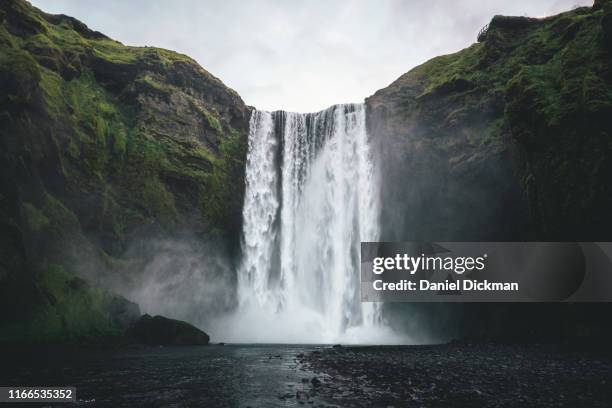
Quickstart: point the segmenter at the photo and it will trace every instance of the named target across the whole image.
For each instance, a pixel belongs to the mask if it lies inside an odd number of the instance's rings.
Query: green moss
[[[502,142],[502,137],[504,130],[505,123],[502,117],[490,123],[480,140],[480,146],[485,146],[494,145]]]
[[[7,30],[5,25],[1,24],[0,25],[0,47],[5,48],[14,48],[17,46],[17,42],[11,34],[9,34],[8,30]]]
[[[167,95],[170,91],[170,87],[162,82],[161,79],[151,74],[147,74],[140,77],[136,80],[137,84],[140,84],[143,88],[147,90],[147,92],[156,93],[163,96]]]
[[[437,57],[416,68],[414,74],[426,78],[426,85],[420,96],[425,95],[446,84],[453,83],[459,80],[464,80],[474,82],[478,82],[479,72],[475,68],[479,62],[480,52],[483,46],[482,44],[475,44],[470,47],[454,54]]]
[[[213,130],[219,135],[223,135],[223,129],[221,124],[218,118],[219,116],[218,111],[211,112],[202,107],[202,106],[192,99],[190,99],[190,103],[193,108],[204,118],[208,126]]]
[[[111,131],[113,139],[113,148],[114,152],[118,157],[122,158],[126,150],[127,142],[127,135],[126,131],[124,127],[117,127]]]
[[[52,41],[51,41],[47,35],[40,33],[30,37],[23,43],[22,48],[26,50],[34,56],[39,57],[60,58],[62,54],[61,49]]]
[[[93,50],[94,54],[98,57],[117,64],[133,64],[139,61],[152,66],[158,65],[162,67],[167,67],[177,62],[186,62],[192,64],[196,63],[192,59],[187,56],[168,50],[152,47],[134,47],[126,46],[116,41],[109,39],[103,39],[89,42]]]
[[[178,62],[185,62],[191,64],[195,64],[195,61],[187,55],[181,54],[174,51],[158,48],[149,48],[147,49],[150,53],[152,51],[163,61],[165,65],[169,65]]]
[[[50,194],[45,193],[42,202],[37,206],[28,202],[23,203],[21,209],[22,218],[32,233],[44,233],[56,238],[63,235],[69,231],[74,231],[78,226],[79,222],[75,214],[67,208],[58,200]]]
[[[206,118],[208,125],[220,135],[223,134],[223,130],[221,125],[218,119],[209,112],[207,111],[202,111],[205,118]]]
[[[70,210],[60,201],[56,198],[50,194],[46,193],[44,196],[44,204],[43,211],[53,223],[59,227],[64,226],[68,226],[78,224],[78,219],[74,213]]]
[[[0,342],[64,342],[81,341],[88,338],[93,338],[119,336],[122,332],[115,322],[112,314],[113,303],[117,301],[117,297],[104,290],[91,286],[85,281],[68,272],[61,265],[50,265],[46,270],[38,274],[37,283],[37,290],[45,300],[42,304],[37,305],[26,319],[22,319],[0,329]]]
[[[582,105],[586,114],[598,114],[596,113],[612,114],[612,88],[599,76],[593,72],[589,72],[583,79],[581,93]]]
[[[63,112],[72,112],[71,117],[67,118],[77,130],[78,140],[71,140],[71,156],[84,159],[85,170],[99,178],[103,178],[109,167],[116,168],[119,163],[115,158],[122,158],[125,153],[129,131],[133,118],[130,110],[117,101],[117,99],[100,86],[91,72],[86,70],[82,75],[64,84],[62,91],[63,105]],[[75,154],[78,149],[79,155]]]
[[[43,229],[48,227],[50,225],[50,221],[41,210],[37,209],[33,204],[25,202],[22,206],[22,213],[30,230],[37,232]]]
[[[176,210],[174,200],[174,196],[169,192],[161,181],[155,178],[148,178],[144,180],[144,184],[142,188],[142,202],[148,207],[152,214],[158,217],[165,222],[173,222],[176,217]]]
[[[227,222],[234,218],[227,213],[232,208],[236,208],[235,201],[241,201],[241,196],[236,191],[228,188],[233,182],[232,178],[243,168],[244,164],[243,158],[246,156],[246,144],[244,140],[237,131],[232,131],[229,137],[222,139],[220,146],[220,153],[219,158],[214,161],[212,173],[207,177],[206,184],[202,199],[203,206],[202,207],[203,211],[213,222],[215,226],[223,229],[228,227]]]
[[[45,99],[45,106],[49,115],[55,118],[61,118],[63,115],[65,107],[62,90],[63,81],[60,76],[56,73],[42,67],[41,72],[41,80],[40,84],[43,91],[43,95]]]
[[[48,29],[48,25],[46,21],[39,12],[34,12],[31,5],[27,2],[23,1],[10,1],[3,5],[3,9],[7,11],[8,16],[20,20],[20,28],[28,35],[34,35],[38,33],[46,33]]]
[[[16,49],[4,47],[0,49],[0,78],[3,90],[0,94],[0,106],[3,110],[16,111],[32,105],[35,101],[42,75],[39,66],[29,53]]]
[[[90,42],[94,53],[98,57],[111,62],[119,64],[132,64],[136,62],[138,57],[138,54],[134,52],[134,47],[127,47],[116,41],[107,39]]]

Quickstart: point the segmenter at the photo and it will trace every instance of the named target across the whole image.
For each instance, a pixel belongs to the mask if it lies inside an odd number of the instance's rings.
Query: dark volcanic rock
[[[135,303],[131,302],[124,298],[119,296],[113,297],[108,307],[108,311],[119,328],[123,329],[127,329],[133,325],[139,319],[140,313],[140,307]]]
[[[208,335],[201,330],[190,324],[183,321],[166,318],[160,315],[152,317],[145,313],[128,331],[128,335],[132,337],[140,343],[150,345],[207,345],[210,339]]]

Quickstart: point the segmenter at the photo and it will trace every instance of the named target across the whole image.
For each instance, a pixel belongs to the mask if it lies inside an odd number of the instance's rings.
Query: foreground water
[[[298,358],[323,346],[271,345],[212,345],[204,347],[175,347],[114,351],[55,351],[41,350],[37,352],[14,353],[10,356],[3,356],[0,371],[0,386],[73,386],[77,388],[78,406],[99,406],[128,407],[142,406],[239,407],[284,407],[300,405],[304,395],[303,391],[309,389],[313,374],[298,363]],[[310,405],[320,405],[316,398],[308,397]]]
[[[372,346],[346,347],[283,345],[241,345],[155,348],[107,351],[58,351],[40,350],[6,354],[0,352],[0,386],[76,386],[80,406],[113,407],[287,407],[297,406],[320,407],[507,407],[609,407],[612,400],[612,354],[607,348],[595,349],[588,347],[569,348],[552,345],[518,345],[486,343],[454,343],[446,345],[418,346]]]

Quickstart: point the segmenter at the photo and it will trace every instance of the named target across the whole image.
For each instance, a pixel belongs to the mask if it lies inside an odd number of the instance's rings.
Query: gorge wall
[[[612,227],[612,186],[609,181],[612,174],[612,2],[600,1],[592,8],[579,8],[559,15],[541,19],[495,16],[477,44],[454,54],[437,57],[403,75],[388,87],[366,99],[368,131],[377,140],[383,179],[389,181],[382,185],[382,240],[485,241],[539,240],[544,241],[610,241]],[[427,305],[414,306],[388,305],[403,320],[406,315],[423,316],[423,324],[431,328],[466,333],[491,335],[503,330],[507,336],[530,336],[538,333],[556,338],[601,330],[610,309],[601,305],[467,305],[461,306]]]
[[[142,303],[171,302],[165,289],[173,289],[172,297],[182,294],[179,289],[202,272],[196,263],[211,264],[211,273],[220,274],[231,269],[231,261],[239,246],[249,111],[239,96],[187,56],[154,47],[129,47],[87,28],[84,24],[68,16],[46,14],[23,0],[11,0],[0,3],[0,192],[0,321],[5,323],[1,339],[78,337],[92,333],[113,332],[139,313],[137,306],[98,287],[112,289]],[[179,272],[188,271],[167,284],[156,278]]]

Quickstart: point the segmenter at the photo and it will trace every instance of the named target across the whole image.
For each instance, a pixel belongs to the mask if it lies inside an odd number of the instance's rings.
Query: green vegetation
[[[122,329],[117,321],[117,316],[111,313],[122,300],[106,291],[92,287],[85,281],[68,272],[62,267],[58,265],[50,265],[48,269],[36,277],[36,289],[42,298],[42,302],[36,304],[28,314],[15,320],[0,332],[0,342],[18,342],[27,339],[34,342],[71,342],[117,336],[121,334]]]
[[[49,226],[50,222],[43,212],[38,209],[30,203],[24,203],[22,211],[24,219],[27,223],[28,228],[33,231],[37,232]]]
[[[206,122],[210,128],[214,130],[217,134],[221,135],[223,134],[223,130],[221,124],[215,115],[212,114],[206,110],[195,104],[194,103],[194,108],[198,110],[203,117],[205,118]]]
[[[229,138],[224,139],[221,143],[220,148],[220,157],[213,162],[213,170],[207,177],[207,189],[202,198],[202,208],[209,218],[214,219],[236,220],[237,214],[230,214],[232,208],[240,208],[241,204],[241,197],[226,188],[245,166],[244,159],[246,156],[247,145],[245,141],[237,131],[233,131]],[[220,227],[225,226],[222,224],[216,226]]]

